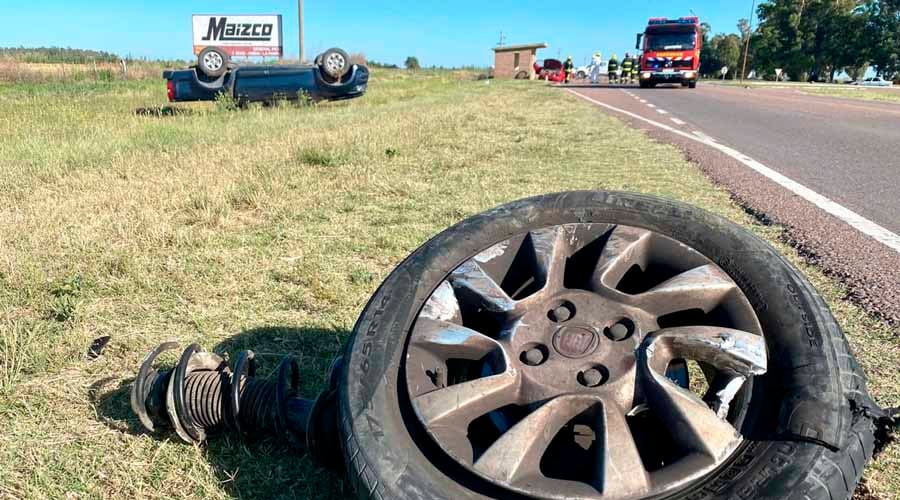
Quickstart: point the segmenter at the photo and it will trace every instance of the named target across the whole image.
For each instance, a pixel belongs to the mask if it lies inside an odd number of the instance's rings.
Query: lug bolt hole
[[[591,388],[600,386],[606,382],[609,378],[609,373],[607,368],[601,365],[595,366],[579,372],[577,376],[577,380],[580,385]]]
[[[549,349],[543,344],[534,343],[526,345],[520,355],[520,359],[523,364],[530,366],[538,366],[544,363],[549,356]]]
[[[563,300],[550,310],[547,315],[552,322],[561,323],[568,321],[575,316],[575,312],[576,312],[574,304],[567,300]]]
[[[636,327],[633,321],[627,318],[622,318],[612,325],[604,329],[604,334],[610,339],[616,341],[622,341],[627,339],[632,336],[635,331]]]

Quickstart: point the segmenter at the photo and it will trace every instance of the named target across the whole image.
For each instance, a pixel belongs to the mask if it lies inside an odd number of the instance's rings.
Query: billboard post
[[[230,56],[244,56],[283,57],[283,40],[282,15],[192,15],[194,55],[199,55],[206,47],[216,47],[224,51]]]
[[[299,59],[302,64],[305,60],[304,45],[304,35],[303,28],[304,30],[303,7],[303,0],[298,0],[298,11],[299,33]]]

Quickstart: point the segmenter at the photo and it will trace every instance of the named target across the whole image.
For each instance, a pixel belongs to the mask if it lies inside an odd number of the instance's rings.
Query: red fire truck
[[[686,87],[695,88],[699,75],[702,36],[699,18],[693,16],[675,19],[661,18],[651,18],[644,32],[637,35],[636,49],[644,51],[640,60],[640,86],[645,89],[661,83],[678,83]]]

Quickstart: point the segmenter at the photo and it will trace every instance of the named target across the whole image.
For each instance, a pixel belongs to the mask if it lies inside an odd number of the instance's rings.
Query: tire
[[[215,47],[206,47],[198,56],[198,68],[206,75],[211,78],[217,78],[223,75],[227,72],[229,60],[229,56],[222,49]]]
[[[577,76],[577,78],[582,80],[587,78],[587,74],[585,72],[581,71],[579,71],[576,76]]]
[[[778,354],[770,360],[768,373],[754,378],[746,417],[739,426],[746,439],[721,467],[664,498],[671,499],[849,499],[874,449],[873,420],[855,410],[867,396],[865,380],[832,314],[808,281],[772,247],[748,231],[716,215],[678,202],[632,193],[602,192],[569,192],[541,196],[514,202],[464,220],[431,239],[398,265],[377,290],[361,314],[344,351],[339,398],[339,429],[349,478],[360,499],[477,498],[520,498],[510,491],[473,474],[442,451],[421,426],[411,409],[401,368],[412,323],[431,294],[455,268],[491,246],[523,232],[562,224],[591,223],[619,224],[649,230],[690,246],[726,272],[746,295],[764,331],[768,352]]]
[[[695,81],[693,81],[689,83],[688,86],[690,89],[695,89],[697,86],[697,82]]]
[[[514,79],[519,80],[526,80],[530,77],[527,71],[519,71],[519,72],[515,74]]]
[[[330,48],[317,57],[317,64],[324,75],[336,81],[338,81],[350,71],[351,65],[349,56],[344,50],[337,48]]]

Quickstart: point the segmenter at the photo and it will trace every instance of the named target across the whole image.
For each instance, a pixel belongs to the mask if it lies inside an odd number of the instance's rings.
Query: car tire
[[[653,231],[692,248],[724,270],[746,294],[760,322],[771,357],[768,374],[754,380],[748,406],[752,410],[741,425],[741,433],[748,437],[728,462],[665,498],[716,499],[746,498],[769,499],[850,498],[874,447],[874,423],[852,403],[867,399],[865,379],[827,305],[801,273],[766,242],[724,218],[678,202],[632,193],[604,192],[566,192],[520,200],[466,219],[432,238],[399,264],[373,295],[357,321],[344,352],[339,399],[339,428],[349,479],[360,499],[477,498],[518,498],[522,496],[474,475],[444,452],[418,422],[404,388],[406,381],[401,369],[411,328],[425,302],[452,271],[484,250],[515,235],[556,225],[579,224],[619,224]]]
[[[688,87],[691,89],[693,89],[697,87],[697,82],[695,81],[691,81],[693,82],[689,82]]]
[[[206,75],[211,78],[217,78],[223,75],[227,72],[230,59],[227,53],[217,47],[207,47],[202,50],[198,56],[198,68]]]
[[[529,78],[529,75],[527,71],[519,71],[519,72],[515,74],[514,79],[519,80],[525,80]]]
[[[587,74],[585,72],[581,71],[579,71],[576,76],[577,76],[578,79],[582,79],[582,80],[587,78]]]
[[[323,75],[327,77],[330,81],[336,82],[341,80],[351,69],[350,57],[345,51],[339,48],[330,48],[317,57],[317,63]]]

